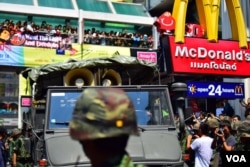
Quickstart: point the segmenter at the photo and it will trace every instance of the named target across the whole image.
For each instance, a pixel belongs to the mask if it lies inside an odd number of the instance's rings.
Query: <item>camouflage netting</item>
[[[66,62],[45,65],[40,67],[28,68],[22,72],[23,77],[29,80],[30,87],[34,83],[36,83],[36,91],[35,98],[38,99],[43,96],[45,89],[49,86],[63,86],[65,74],[71,70],[75,69],[86,68],[90,70],[95,74],[98,70],[107,69],[112,69],[119,73],[122,79],[122,85],[144,85],[149,84],[153,79],[158,71],[157,66],[155,63],[148,62],[140,60],[134,57],[124,56],[116,56],[111,58],[104,58],[81,60],[70,60]]]

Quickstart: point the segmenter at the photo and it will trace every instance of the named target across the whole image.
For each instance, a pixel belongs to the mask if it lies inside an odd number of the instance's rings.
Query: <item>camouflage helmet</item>
[[[69,125],[70,129],[70,134],[72,139],[79,140],[84,140],[104,138],[113,137],[118,136],[123,134],[130,135],[138,135],[138,130],[136,118],[135,111],[132,101],[130,99],[124,91],[118,88],[103,87],[101,88],[89,88],[85,89],[78,99],[75,106],[73,113],[72,119]]]
[[[241,125],[241,121],[239,121],[231,123],[232,130],[237,131],[239,126]]]
[[[20,129],[16,128],[14,128],[11,133],[11,136],[16,136],[22,133],[22,131]]]
[[[200,126],[200,123],[198,122],[193,125],[193,130],[199,130]]]
[[[229,116],[224,116],[223,120],[225,120],[231,122],[232,118]]]
[[[210,128],[215,128],[219,127],[219,120],[215,118],[211,118],[207,120],[207,124],[208,124]]]

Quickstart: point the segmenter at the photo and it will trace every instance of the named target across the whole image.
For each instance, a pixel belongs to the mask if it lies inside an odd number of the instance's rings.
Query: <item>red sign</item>
[[[185,38],[185,44],[179,44],[174,42],[174,37],[169,35],[169,40],[172,60],[173,68],[174,73],[181,73],[204,74],[214,74],[221,75],[240,76],[244,76],[249,77],[250,75],[249,69],[250,61],[250,49],[241,49],[239,46],[239,42],[233,41],[218,40],[217,44],[209,42],[205,39],[199,38]]]

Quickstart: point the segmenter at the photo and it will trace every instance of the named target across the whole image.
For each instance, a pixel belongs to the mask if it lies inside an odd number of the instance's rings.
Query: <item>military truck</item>
[[[168,85],[153,84],[157,70],[157,66],[151,62],[142,61],[132,57],[117,56],[110,58],[91,59],[85,60],[71,60],[67,62],[47,65],[39,67],[26,69],[22,72],[22,76],[27,79],[27,92],[30,92],[30,98],[32,102],[28,111],[23,113],[22,120],[26,139],[27,147],[31,153],[35,166],[72,167],[76,167],[90,166],[89,160],[84,154],[81,146],[78,142],[71,139],[68,132],[68,125],[72,115],[74,105],[78,97],[83,90],[89,87],[100,87],[107,86],[124,89],[132,100],[136,111],[138,126],[140,133],[140,137],[130,137],[127,149],[136,165],[151,166],[183,166],[182,154],[178,138],[184,127],[182,108],[178,101],[182,101],[186,88],[184,84],[176,84],[172,86],[176,91],[174,92],[175,96],[171,100]],[[179,130],[175,123],[172,101],[175,101],[177,105],[176,110],[179,114],[181,119]]]

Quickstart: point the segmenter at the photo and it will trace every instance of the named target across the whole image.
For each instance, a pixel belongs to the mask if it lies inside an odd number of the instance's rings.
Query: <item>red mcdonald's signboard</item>
[[[250,49],[243,49],[239,48],[238,41],[230,41],[220,40],[216,43],[210,43],[207,39],[197,38],[185,38],[185,42],[182,44],[175,43],[174,36],[169,36],[169,41],[171,53],[171,57],[173,66],[173,73],[181,73],[204,74],[211,74],[222,75],[237,76],[241,76],[250,77],[249,69],[250,59]]]

